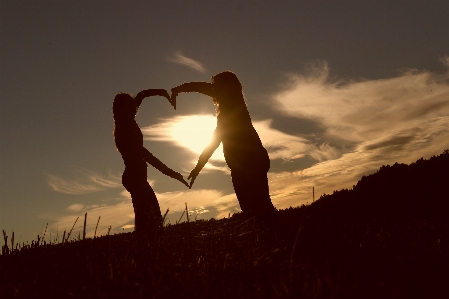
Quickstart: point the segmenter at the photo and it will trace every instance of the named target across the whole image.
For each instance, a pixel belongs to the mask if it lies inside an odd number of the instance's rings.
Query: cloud
[[[82,235],[84,215],[87,211],[86,232],[86,237],[94,237],[97,220],[101,217],[99,223],[96,236],[107,234],[109,226],[112,226],[112,232],[122,231],[125,226],[134,224],[134,212],[130,198],[124,197],[111,202],[113,204],[98,206],[85,206],[81,204],[73,204],[67,209],[71,212],[57,218],[49,227],[49,231],[54,235],[58,231],[61,237],[64,230],[68,233],[72,227],[77,217],[79,217],[71,236],[77,236],[80,231]],[[78,210],[69,210],[73,206],[82,208]]]
[[[189,190],[182,192],[170,192],[160,193],[156,194],[160,205],[161,211],[165,212],[169,208],[171,212],[179,211],[183,211],[185,208],[185,203],[187,203],[190,210],[191,209],[201,207],[211,206],[213,202],[219,199],[222,195],[221,191],[215,190]]]
[[[315,187],[315,194],[331,193],[342,188],[350,188],[363,176],[374,172],[382,165],[398,163],[411,163],[422,157],[428,158],[432,155],[438,155],[449,147],[449,74],[436,74],[426,71],[407,71],[394,78],[375,80],[329,82],[329,66],[324,62],[320,62],[308,76],[290,75],[287,86],[273,97],[273,106],[284,114],[298,118],[314,119],[327,130],[319,139],[332,140],[333,147],[327,143],[313,146],[313,140],[308,141],[311,145],[304,153],[315,158],[321,162],[299,171],[269,174],[270,188],[274,204],[279,208],[285,208],[290,205],[295,206],[312,201],[312,187]],[[349,143],[353,146],[345,147]]]
[[[100,191],[111,188],[116,188],[121,186],[121,177],[110,174],[106,177],[91,171],[87,170],[79,170],[77,174],[77,178],[69,180],[56,175],[47,174],[47,181],[50,186],[54,191],[62,193],[75,195],[84,194]]]
[[[205,147],[210,143],[217,121],[215,117],[210,115],[189,115],[187,116],[176,116],[172,118],[162,119],[160,123],[147,127],[141,129],[144,136],[145,140],[164,142],[168,142],[180,147],[189,150],[199,156]],[[214,160],[224,161],[223,150],[221,145],[214,153],[210,159]]]
[[[145,140],[164,142],[168,142],[180,147],[184,148],[200,156],[200,154],[210,141],[216,125],[216,117],[209,115],[188,115],[184,116],[177,116],[172,118],[162,119],[160,123],[148,127],[142,128]],[[253,124],[260,137],[263,144],[267,149],[271,159],[282,159],[287,160],[300,158],[304,156],[303,152],[314,152],[316,157],[327,154],[330,150],[323,147],[312,147],[307,140],[301,137],[287,134],[272,128],[272,119],[260,121],[254,121]],[[221,144],[211,157],[212,163],[226,160],[224,158],[222,145]],[[218,169],[224,169],[218,166]],[[192,163],[196,163],[195,159]]]
[[[449,71],[449,56],[447,55],[443,56],[445,57],[440,57],[439,61],[448,69],[448,73]]]
[[[221,218],[228,217],[229,214],[232,214],[236,212],[240,212],[241,210],[236,196],[235,193],[233,193],[221,197],[216,200],[213,202],[214,206],[217,210],[217,214],[215,218],[219,219]]]
[[[82,204],[74,204],[70,205],[67,209],[67,210],[75,212],[78,212],[84,209],[84,205]]]
[[[441,154],[445,148],[449,148],[449,124],[447,120],[443,121],[439,120],[432,124],[428,122],[428,126],[443,126],[445,130],[436,129],[434,133],[429,134],[423,131],[417,132],[411,143],[404,146],[400,140],[404,136],[399,136],[397,140],[374,143],[381,146],[371,147],[371,143],[362,143],[353,151],[344,154],[337,159],[329,159],[302,170],[293,172],[269,173],[270,194],[274,205],[278,208],[286,208],[312,202],[312,188],[315,187],[315,200],[324,193],[329,194],[336,190],[353,187],[362,176],[373,173],[383,165],[392,165],[397,162],[409,164],[423,157],[428,158],[433,155]]]
[[[268,120],[258,121],[254,121],[253,125],[258,133],[261,140],[264,146],[268,151],[271,159],[281,159],[288,160],[302,157],[302,155],[309,147],[307,140],[298,136],[290,135],[282,132],[271,127],[272,121],[273,120],[269,119]]]
[[[313,119],[319,122],[327,128],[327,137],[354,142],[363,142],[391,134],[395,134],[399,130],[405,130],[411,127],[419,128],[423,120],[449,116],[449,92],[448,75],[438,75],[428,72],[408,71],[395,78],[355,82],[351,81],[347,82],[341,81],[329,82],[329,68],[327,63],[321,62],[308,77],[295,74],[289,74],[289,82],[283,90],[274,96],[273,107],[283,113],[290,116]]]
[[[170,60],[169,61],[183,65],[193,69],[200,72],[206,72],[206,70],[203,65],[199,62],[185,56],[180,52],[176,52],[173,57],[167,58]]]
[[[72,227],[77,217],[80,217],[71,236],[77,236],[80,231],[82,234],[83,222],[79,220],[87,213],[86,237],[94,237],[96,224],[100,216],[100,223],[97,230],[97,236],[106,234],[110,226],[111,228],[111,233],[122,232],[123,229],[132,231],[134,227],[134,212],[130,193],[123,189],[116,198],[111,198],[104,204],[100,206],[96,205],[87,206],[80,203],[75,203],[68,206],[65,214],[57,218],[49,227],[49,232],[55,235],[57,230],[60,233],[64,231],[68,232]],[[223,195],[221,191],[215,190],[190,190],[183,192],[174,192],[156,193],[162,213],[163,214],[169,209],[168,219],[171,219],[171,223],[175,223],[185,209],[185,204],[187,203],[190,214],[208,214],[208,218],[212,217],[217,218],[227,217],[231,213],[239,211],[239,205],[235,194]]]

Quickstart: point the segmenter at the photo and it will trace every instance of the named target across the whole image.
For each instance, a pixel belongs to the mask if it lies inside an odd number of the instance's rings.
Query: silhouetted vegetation
[[[425,161],[421,159],[410,165],[398,164],[383,166],[374,174],[364,177],[350,190],[341,190],[322,197],[310,205],[277,211],[282,229],[277,241],[260,228],[255,227],[252,219],[246,219],[243,214],[237,214],[227,219],[189,222],[167,226],[161,234],[151,241],[137,240],[132,233],[114,235],[50,245],[39,239],[28,246],[12,244],[5,234],[0,263],[0,276],[1,298],[64,298],[68,297],[87,298],[448,298],[447,283],[449,279],[449,222],[448,209],[449,191],[449,151]]]

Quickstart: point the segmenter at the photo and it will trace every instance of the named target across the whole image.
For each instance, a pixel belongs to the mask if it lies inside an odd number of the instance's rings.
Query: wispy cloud
[[[145,140],[164,142],[168,142],[188,150],[198,155],[201,154],[202,150],[208,145],[212,138],[213,132],[216,126],[216,118],[210,115],[189,115],[187,116],[176,116],[172,118],[162,119],[160,123],[147,127],[141,129],[144,136]],[[224,161],[222,146],[220,146],[214,153],[211,159]]]
[[[205,72],[206,70],[203,65],[199,62],[185,56],[180,52],[176,52],[173,56],[168,58],[170,60],[169,61],[183,65],[200,72]]]
[[[86,237],[94,237],[96,224],[100,216],[100,222],[97,231],[97,236],[106,234],[110,225],[112,228],[112,232],[120,231],[127,225],[134,225],[134,212],[130,197],[126,197],[126,193],[123,193],[122,197],[111,201],[108,205],[105,204],[101,206],[86,206],[82,204],[73,204],[68,207],[68,212],[56,219],[49,227],[49,231],[53,234],[58,230],[61,235],[64,230],[68,232],[73,225],[77,217],[82,218],[87,211]],[[83,228],[83,221],[78,220],[78,221],[71,236],[77,235]]]
[[[82,204],[80,204],[76,203],[78,204],[73,204],[67,207],[67,209],[68,211],[77,212],[81,211],[86,207]]]
[[[93,237],[97,220],[101,216],[99,228],[96,235],[106,234],[110,225],[113,233],[125,229],[134,229],[134,213],[130,195],[125,189],[116,198],[112,198],[102,205],[93,205],[89,206],[79,203],[72,204],[67,207],[65,215],[59,217],[51,225],[49,230],[53,233],[58,231],[70,230],[76,218],[83,216],[87,211],[88,219],[86,229],[86,237]],[[169,209],[168,218],[173,218],[171,222],[173,223],[177,221],[180,215],[185,209],[185,203],[187,203],[189,211],[197,214],[208,213],[210,217],[221,218],[240,210],[235,194],[223,195],[219,190],[189,190],[185,192],[174,192],[156,193],[162,213]],[[82,222],[78,221],[73,233],[76,234],[82,229]],[[210,210],[215,211],[211,215]]]
[[[401,144],[402,141],[392,142],[386,142],[382,146],[369,149],[365,148],[370,144],[366,143],[360,144],[355,150],[344,154],[340,157],[336,159],[330,159],[316,164],[308,168],[298,171],[293,172],[269,173],[269,180],[272,200],[277,208],[286,208],[290,206],[295,206],[312,202],[312,187],[315,187],[316,200],[323,193],[330,194],[335,190],[339,190],[345,188],[352,188],[363,175],[367,175],[373,173],[382,165],[392,165],[397,162],[410,164],[422,157],[426,158],[442,153],[444,149],[449,148],[449,124],[447,120],[446,121],[427,125],[441,127],[436,129],[434,133],[419,132],[414,137],[414,141],[407,144]]]
[[[314,119],[327,130],[320,138],[326,140],[332,140],[333,144],[343,149],[333,157],[332,152],[336,148],[330,145],[324,146],[331,152],[329,156],[322,156],[321,162],[301,171],[270,174],[270,186],[273,202],[280,208],[311,202],[313,186],[318,194],[329,193],[339,189],[352,187],[361,176],[371,173],[384,164],[410,163],[420,158],[438,154],[449,147],[449,74],[436,74],[426,71],[408,71],[395,78],[376,80],[329,82],[329,68],[326,62],[320,62],[308,76],[290,75],[287,87],[274,96],[274,107],[283,113],[292,117]],[[324,145],[315,145],[304,152],[311,156],[318,155],[315,151]],[[353,146],[344,149],[347,141]],[[442,62],[449,61],[447,57]]]
[[[310,76],[302,76],[294,74],[289,75],[289,83],[286,88],[274,97],[274,108],[288,115],[300,118],[309,118],[317,120],[327,128],[327,136],[355,142],[361,142],[371,140],[413,127],[418,128],[424,120],[449,116],[449,93],[448,74],[438,75],[428,72],[408,71],[395,78],[376,80],[368,80],[357,82],[329,82],[329,66],[323,61]]]
[[[162,211],[166,211],[168,207],[172,212],[179,211],[183,211],[185,208],[185,203],[188,203],[188,207],[192,209],[200,207],[212,206],[212,203],[222,197],[222,193],[217,190],[189,190],[184,192],[174,192],[158,193],[156,194]]]
[[[280,159],[287,160],[301,158],[306,151],[310,148],[309,142],[305,139],[301,137],[287,134],[271,127],[272,121],[273,120],[269,119],[268,120],[258,121],[254,121],[253,124],[264,146],[269,153],[270,159]]]
[[[199,155],[207,144],[209,143],[216,125],[216,117],[209,115],[189,115],[185,116],[178,116],[167,119],[162,119],[160,123],[147,127],[141,129],[146,140],[172,143],[177,146],[187,149]],[[263,144],[267,149],[271,159],[282,159],[287,160],[301,158],[305,152],[325,152],[324,148],[316,148],[311,146],[307,140],[301,137],[287,134],[276,129],[272,128],[272,119],[252,122],[260,137]],[[211,156],[211,160],[224,161],[222,145]],[[196,160],[191,162],[196,163]]]
[[[170,214],[178,214],[185,209],[185,203],[187,203],[189,211],[194,211],[203,213],[207,210],[214,210],[214,213],[209,213],[209,217],[213,217],[218,219],[226,216],[230,213],[233,213],[239,210],[239,205],[235,194],[230,194],[224,195],[221,191],[217,190],[204,189],[202,190],[191,190],[184,192],[170,192],[159,194],[157,194],[161,209],[163,212],[170,208]]]
[[[84,194],[95,192],[111,188],[115,188],[121,186],[121,177],[113,175],[109,172],[108,176],[103,176],[97,173],[87,170],[77,170],[76,178],[72,179],[66,179],[59,176],[51,174],[47,174],[47,181],[50,186],[54,191],[67,194],[71,194],[75,195]]]

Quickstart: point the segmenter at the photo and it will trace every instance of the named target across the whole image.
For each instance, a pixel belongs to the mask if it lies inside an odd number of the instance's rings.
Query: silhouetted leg
[[[122,182],[124,186],[131,194],[135,215],[135,230],[137,234],[153,234],[161,225],[162,218],[158,202],[155,194],[151,187],[146,180],[146,167],[145,172],[141,171],[138,172],[133,169],[125,169],[125,172],[122,177]]]
[[[149,210],[151,214],[150,220],[150,224],[152,228],[156,228],[156,229],[160,227],[162,223],[162,216],[158,200],[157,199],[156,195],[150,185],[146,181],[147,196],[146,201],[148,202],[149,206]]]
[[[147,233],[150,228],[150,219],[151,215],[150,214],[151,210],[149,204],[145,199],[147,198],[147,192],[143,191],[139,192],[135,191],[131,193],[132,200],[135,216],[135,229],[136,233],[140,234]]]
[[[268,180],[265,172],[248,172],[232,171],[231,173],[233,185],[240,205],[243,212],[246,213],[255,215],[259,221],[270,222],[275,221],[276,215],[276,211],[271,201],[271,198],[269,192]]]
[[[243,212],[245,214],[249,216],[254,216],[256,227],[260,231],[259,240],[261,241],[275,244],[278,242],[279,230],[279,226],[277,218],[277,214],[271,200],[266,172],[256,172],[248,173],[231,171],[233,186]]]
[[[133,205],[135,213],[135,228],[137,233],[142,234],[154,234],[155,231],[160,228],[162,221],[162,217],[158,201],[154,192],[149,184],[144,184],[138,192],[133,192],[131,193]]]

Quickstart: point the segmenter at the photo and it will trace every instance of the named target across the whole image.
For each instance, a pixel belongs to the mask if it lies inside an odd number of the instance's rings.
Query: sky
[[[134,215],[130,196],[120,183],[124,166],[113,140],[112,100],[118,92],[136,93],[149,88],[170,89],[184,82],[209,81],[212,76],[224,70],[232,70],[240,79],[253,123],[272,161],[268,176],[272,203],[279,209],[309,204],[321,195],[345,188],[352,188],[362,176],[374,173],[382,165],[413,162],[422,157],[427,159],[449,149],[449,1],[415,1],[287,2],[269,1],[132,1],[19,1],[1,1],[0,6],[0,226],[9,236],[14,231],[16,242],[30,242],[45,233],[45,241],[55,240],[74,225],[73,236],[81,231],[87,212],[87,237],[93,237],[99,216],[97,234],[133,231]],[[216,124],[215,107],[210,99],[203,95],[191,93],[178,95],[176,111],[163,96],[144,99],[136,119],[144,134],[144,146],[167,165],[187,177],[194,167]],[[198,177],[191,189],[149,167],[148,180],[156,193],[163,214],[169,209],[166,223],[176,224],[187,204],[192,219],[225,218],[240,210],[220,147]]]

